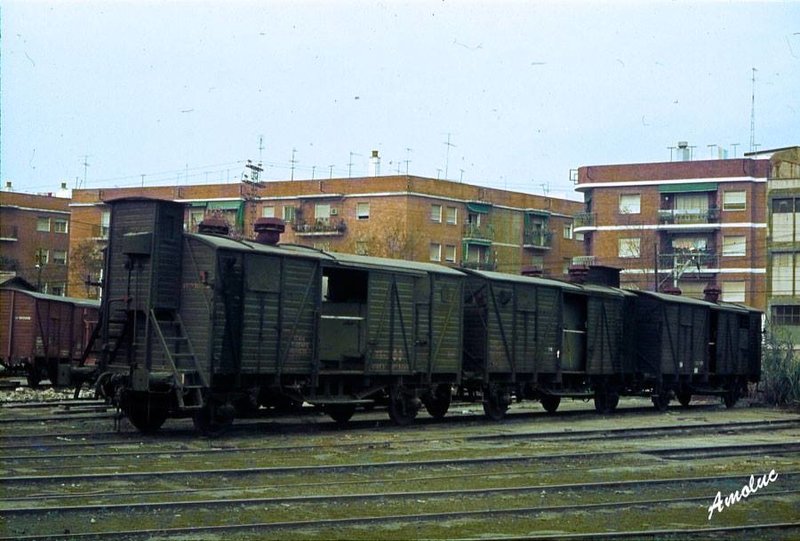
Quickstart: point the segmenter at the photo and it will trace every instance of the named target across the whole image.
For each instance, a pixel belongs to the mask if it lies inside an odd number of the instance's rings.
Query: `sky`
[[[696,159],[709,159],[723,149],[732,158],[750,150],[751,132],[759,150],[800,145],[800,2],[464,1],[449,0],[383,1],[75,1],[3,0],[0,9],[0,179],[20,192],[54,193],[63,181],[72,189],[237,182],[248,159],[265,164],[261,180],[366,176],[372,149],[381,153],[381,174],[403,173],[578,200],[570,171],[588,165],[669,161],[677,141],[689,141]]]

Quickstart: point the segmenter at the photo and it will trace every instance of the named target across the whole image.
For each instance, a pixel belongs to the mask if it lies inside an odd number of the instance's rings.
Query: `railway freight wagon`
[[[460,383],[463,273],[443,266],[321,252],[307,247],[274,245],[284,225],[264,218],[257,225],[261,231],[256,242],[235,240],[221,235],[182,233],[183,204],[138,198],[112,201],[111,229],[106,264],[106,295],[103,309],[105,356],[100,386],[107,396],[117,396],[126,415],[141,430],[157,429],[167,417],[192,415],[199,429],[211,433],[226,426],[243,407],[294,401],[320,405],[337,421],[347,421],[357,407],[388,399],[389,415],[400,424],[411,421],[423,403],[434,417],[444,415],[450,403],[451,387]]]
[[[465,290],[463,388],[468,392],[482,392],[485,414],[494,419],[502,418],[511,402],[511,397],[539,399],[546,410],[555,412],[562,397],[594,398],[597,410],[604,412],[616,409],[620,392],[631,388],[635,371],[624,343],[625,315],[634,295],[612,287],[581,285],[534,277],[517,276],[485,271],[464,271],[469,273]]]
[[[49,379],[53,385],[67,385],[75,382],[78,372],[73,368],[83,360],[83,353],[98,320],[99,302],[90,300],[49,295],[17,288],[3,287],[0,291],[0,343],[3,366],[12,371],[24,371],[31,387],[37,386],[42,379]]]
[[[661,293],[638,291],[630,333],[636,336],[634,352],[639,388],[651,391],[654,405],[659,409],[665,410],[674,394],[682,405],[688,405],[693,394],[722,396],[727,407],[732,407],[745,390],[748,381],[757,382],[760,375],[760,354],[761,312],[735,304],[719,303]]]

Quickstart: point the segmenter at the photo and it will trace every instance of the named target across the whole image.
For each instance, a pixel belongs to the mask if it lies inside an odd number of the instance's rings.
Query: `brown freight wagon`
[[[70,383],[70,365],[80,362],[86,345],[98,321],[99,301],[56,296],[12,287],[0,287],[0,362],[8,371],[25,373],[30,386],[37,386],[42,379],[49,379],[53,385]]]

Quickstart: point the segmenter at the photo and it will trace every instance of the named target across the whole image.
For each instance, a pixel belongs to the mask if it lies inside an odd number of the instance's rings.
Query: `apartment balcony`
[[[492,261],[463,261],[461,264],[462,267],[468,269],[481,270],[492,271],[496,270],[496,263]]]
[[[704,252],[690,252],[660,253],[658,259],[660,271],[668,271],[677,272],[681,275],[687,273],[705,275],[718,273],[720,266],[720,258],[719,254],[712,252],[706,251]]]
[[[345,234],[347,230],[346,222],[341,219],[318,219],[310,222],[298,221],[292,224],[292,228],[297,236],[307,237],[316,236],[341,236]]]
[[[578,232],[580,228],[588,229],[596,227],[596,213],[579,213],[574,216],[574,230]]]
[[[719,209],[716,207],[710,207],[706,209],[673,209],[659,210],[659,224],[664,225],[695,225],[716,224],[719,220]]]
[[[0,225],[0,241],[6,241],[15,242],[19,240],[18,231],[18,227],[14,225]]]
[[[490,244],[494,237],[494,232],[492,226],[489,224],[484,224],[480,225],[468,223],[464,225],[463,238],[466,241],[478,241],[486,244]]]
[[[552,246],[553,232],[547,229],[529,229],[524,231],[523,238],[523,247],[527,249],[544,249],[549,250]]]

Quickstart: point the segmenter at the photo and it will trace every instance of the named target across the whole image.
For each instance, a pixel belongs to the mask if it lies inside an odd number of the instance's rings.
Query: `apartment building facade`
[[[622,268],[621,281],[624,287],[652,290],[680,290],[683,295],[702,298],[704,289],[713,283],[722,289],[722,300],[748,304],[761,309],[766,309],[767,237],[767,183],[770,172],[769,160],[752,158],[689,161],[687,160],[658,163],[588,166],[579,168],[576,189],[584,194],[585,210],[576,217],[575,231],[585,234],[587,255],[596,263]]]
[[[227,221],[234,236],[253,238],[253,223],[260,217],[277,217],[287,222],[280,242],[302,244],[325,250],[455,265],[513,273],[524,270],[556,278],[565,277],[571,258],[583,254],[583,239],[573,229],[573,218],[584,206],[579,202],[415,176],[395,175],[353,178],[292,181],[244,182],[232,184],[74,191],[71,209],[80,226],[73,229],[73,248],[87,242],[102,242],[108,223],[107,201],[120,197],[145,196],[176,200],[186,203],[185,228],[193,232],[204,218],[214,215]]]
[[[2,191],[0,195],[0,272],[8,276],[19,276],[35,286],[40,292],[64,296],[68,289],[69,235],[71,227],[69,199],[65,197],[56,197],[51,194],[39,195]]]
[[[772,326],[781,329],[781,333],[792,341],[796,350],[800,350],[800,146],[762,151],[751,155],[768,160],[770,167],[767,196],[769,222],[767,250],[768,261],[766,286],[768,295],[767,310]]]

